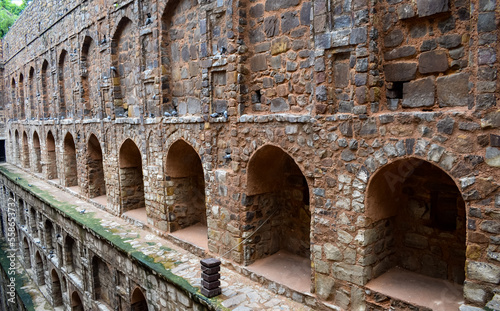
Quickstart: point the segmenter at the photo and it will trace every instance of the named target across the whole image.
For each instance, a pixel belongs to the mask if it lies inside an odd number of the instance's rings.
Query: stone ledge
[[[264,123],[276,121],[279,122],[302,123],[311,123],[316,121],[316,119],[309,115],[304,115],[282,114],[271,114],[267,115],[243,115],[239,117],[238,123]]]

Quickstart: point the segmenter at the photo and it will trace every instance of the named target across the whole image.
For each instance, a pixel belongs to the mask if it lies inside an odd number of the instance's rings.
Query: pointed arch
[[[26,118],[25,111],[25,101],[24,82],[24,76],[21,72],[19,78],[19,109],[20,107],[19,118],[20,120],[24,120]]]
[[[53,132],[49,130],[47,134],[47,140],[46,144],[47,152],[47,157],[48,161],[47,166],[47,177],[49,180],[56,179],[58,178],[57,161],[56,150],[56,146],[54,137],[52,133]]]
[[[23,249],[24,265],[26,269],[31,269],[31,254],[28,241],[26,237],[24,237],[23,240]]]
[[[58,64],[58,74],[59,96],[59,109],[58,116],[64,118],[65,118],[71,115],[68,110],[69,103],[68,102],[71,97],[71,79],[69,61],[69,57],[67,52],[64,48],[60,54]]]
[[[20,150],[20,139],[18,130],[16,128],[15,133],[15,140],[13,144],[14,151],[13,149],[14,154],[14,158],[13,162],[17,164],[23,163],[22,162]]]
[[[76,291],[73,291],[72,295],[71,293],[71,311],[84,311],[84,307],[82,302],[80,294]]]
[[[98,101],[99,90],[97,88],[97,83],[98,75],[95,71],[96,64],[94,64],[97,60],[96,52],[97,52],[95,41],[89,36],[85,36],[82,49],[81,58],[82,86],[82,94],[81,98],[82,102],[81,108],[83,111],[84,118],[91,118],[97,115],[98,109],[97,105]]]
[[[44,279],[44,270],[45,272],[42,256],[41,256],[39,251],[36,251],[35,256],[35,265],[34,270],[35,274],[35,278],[38,285],[41,286],[45,284]]]
[[[133,48],[136,39],[131,20],[124,16],[119,22],[112,40],[112,48],[111,52],[112,66],[111,74],[114,78],[113,81],[114,85],[113,92],[114,108],[115,117],[136,117],[138,109],[134,110],[140,104],[140,99],[135,96],[132,89],[135,71],[132,64],[136,63],[135,58],[135,52]]]
[[[197,69],[197,62],[200,58],[208,56],[210,53],[212,43],[218,51],[217,45],[221,44],[227,47],[226,39],[223,35],[216,39],[211,43],[204,41],[205,36],[201,36],[201,42],[193,42],[196,40],[189,34],[200,31],[198,23],[193,23],[192,20],[206,20],[207,16],[199,17],[199,12],[197,2],[186,0],[180,0],[168,3],[163,13],[161,24],[161,60],[162,72],[161,81],[162,99],[161,108],[163,114],[177,111],[179,115],[184,115],[188,114],[192,115],[201,113],[201,102],[197,94],[189,90],[184,90],[184,84],[190,84],[195,85],[201,82]],[[225,81],[225,71],[213,73],[214,76],[220,74]],[[189,75],[180,74],[185,68],[189,68]],[[225,27],[221,27],[214,33],[222,34]],[[212,83],[211,88],[215,88],[215,83]],[[184,31],[188,27],[190,31]],[[211,112],[223,112],[214,110]],[[215,37],[218,35],[211,34]]]
[[[45,228],[44,232],[45,238],[45,246],[47,250],[54,250],[56,245],[55,241],[54,231],[54,227],[51,221],[47,219],[45,222]]]
[[[246,249],[251,252],[245,255],[247,264],[274,254],[280,251],[287,252],[305,258],[310,258],[310,237],[311,215],[309,207],[309,189],[307,181],[301,170],[293,158],[282,149],[272,145],[265,145],[257,150],[252,156],[248,164],[246,193],[248,198],[245,204],[251,213],[247,216],[245,230],[252,232],[269,217],[268,222],[258,231],[269,236],[269,239],[255,238],[251,246]]]
[[[48,118],[50,117],[50,113],[49,100],[50,99],[49,88],[48,83],[49,85],[49,64],[47,60],[44,60],[42,64],[41,75],[41,86],[42,90],[41,93],[42,103],[42,107],[41,118]]]
[[[63,304],[62,292],[62,288],[59,276],[56,270],[57,269],[52,269],[51,272],[51,287],[50,285],[51,291],[52,304],[54,308],[55,307],[62,306]]]
[[[90,198],[106,195],[106,190],[104,170],[103,163],[103,154],[100,143],[96,136],[93,134],[91,134],[87,146],[87,165],[88,169],[89,193]]]
[[[133,291],[131,298],[131,311],[148,311],[148,306],[146,298],[142,290],[138,287]]]
[[[82,264],[80,260],[78,242],[74,240],[71,236],[67,235],[65,239],[64,248],[64,258],[63,263],[66,267],[66,270],[70,273],[72,272],[81,277],[82,271]]]
[[[167,187],[167,193],[172,194],[172,198],[167,201],[172,202],[168,207],[168,218],[170,221],[170,231],[173,232],[199,223],[206,228],[207,222],[206,215],[204,171],[200,157],[193,147],[183,140],[178,140],[171,145],[167,153],[166,164],[166,173],[171,182],[171,186]]]
[[[29,208],[29,220],[28,218],[30,228],[29,232],[33,235],[33,237],[37,238],[39,237],[38,235],[37,218],[35,209],[31,206]]]
[[[35,130],[33,136],[33,158],[33,167],[35,172],[40,173],[42,172],[41,156],[41,152],[40,141],[38,134]]]
[[[69,187],[78,186],[77,160],[75,143],[72,135],[68,132],[64,139],[64,186]]]
[[[14,77],[13,77],[11,81],[11,97],[12,113],[12,117],[15,119],[19,118],[18,117],[17,100],[16,89],[16,81]]]
[[[30,67],[29,73],[28,76],[28,83],[29,103],[29,116],[32,120],[38,118],[36,106],[35,101],[36,100],[35,95],[35,71],[33,67]]]
[[[95,255],[92,260],[93,284],[94,295],[94,299],[99,301],[109,306],[113,305],[112,304],[112,299],[114,295],[113,290],[114,287],[112,274],[108,266],[102,259]]]
[[[371,227],[374,232],[380,232],[380,237],[372,242],[383,247],[374,263],[378,268],[374,269],[373,278],[377,277],[396,266],[421,274],[462,284],[465,278],[466,217],[465,204],[456,182],[441,168],[428,161],[412,157],[394,161],[378,169],[368,182],[365,201],[367,218],[371,220]]]
[[[145,214],[145,207],[144,186],[142,166],[142,156],[136,144],[131,139],[127,139],[120,148],[119,159],[120,171],[121,203],[122,213],[123,213],[136,209],[144,209]]]
[[[23,162],[23,167],[28,168],[30,167],[30,163],[29,154],[30,156],[29,149],[29,142],[28,137],[26,132],[23,132],[23,156],[22,154]]]

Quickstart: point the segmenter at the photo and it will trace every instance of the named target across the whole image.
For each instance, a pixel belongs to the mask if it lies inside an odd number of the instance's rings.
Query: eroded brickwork
[[[500,280],[499,170],[500,164],[499,59],[499,0],[345,0],[166,1],[87,1],[55,4],[42,0],[31,4],[4,39],[3,105],[8,112],[7,135],[8,161],[89,198],[106,196],[103,210],[118,215],[141,210],[144,226],[164,236],[197,224],[207,227],[208,251],[244,267],[282,250],[305,259],[311,268],[309,290],[320,300],[349,310],[384,307],[366,292],[367,284],[396,266],[421,274],[463,285],[463,297],[467,305],[482,307],[497,293]]]

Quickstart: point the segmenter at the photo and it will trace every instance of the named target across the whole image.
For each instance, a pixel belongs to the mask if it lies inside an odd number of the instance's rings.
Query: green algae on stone
[[[170,270],[183,262],[179,261],[172,262],[170,261],[156,262],[154,257],[145,254],[135,249],[131,244],[126,242],[130,237],[123,238],[101,224],[102,219],[94,217],[96,213],[90,212],[81,213],[78,209],[78,206],[57,200],[52,194],[33,185],[28,185],[28,182],[15,173],[10,172],[6,167],[0,165],[0,172],[13,182],[21,186],[26,191],[31,193],[43,202],[60,211],[84,228],[89,229],[99,236],[105,239],[119,250],[127,254],[142,264],[163,276],[169,281],[191,295],[194,299],[205,302],[208,306],[212,306],[217,310],[229,310],[221,305],[217,298],[208,298],[202,295],[198,287],[194,287],[185,279],[171,272]],[[162,246],[160,249],[170,252],[172,249]],[[132,230],[127,231],[132,233]]]

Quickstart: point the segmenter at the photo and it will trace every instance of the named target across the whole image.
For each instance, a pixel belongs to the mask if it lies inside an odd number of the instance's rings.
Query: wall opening
[[[29,245],[26,237],[24,237],[23,242],[23,249],[24,265],[26,269],[31,269],[31,255]]]
[[[43,286],[45,282],[44,281],[44,272],[43,261],[41,256],[39,252],[37,251],[35,255],[35,278],[36,282],[39,286]]]
[[[134,108],[139,108],[140,101],[134,94],[132,88],[135,78],[134,67],[131,65],[135,63],[134,37],[132,23],[128,18],[123,18],[119,23],[115,34],[113,38],[112,47],[112,60],[113,68],[111,73],[113,77],[113,90],[115,113],[115,117],[131,117],[138,116],[138,109],[134,112]]]
[[[26,216],[24,202],[22,199],[19,199],[18,202],[18,215],[19,223],[23,228],[26,224]]]
[[[55,244],[56,241],[54,237],[54,228],[51,222],[52,221],[46,220],[45,225],[45,245],[50,254],[51,250],[52,252],[55,250],[56,242]]]
[[[22,161],[20,151],[20,142],[19,133],[17,129],[16,128],[15,135],[15,140],[13,145],[14,149],[13,151],[14,153],[14,158],[13,162],[17,164],[22,163]]]
[[[466,229],[465,203],[458,188],[451,177],[446,174],[442,169],[426,161],[415,159],[407,159],[394,162],[382,168],[372,177],[367,190],[366,203],[367,209],[366,214],[373,222],[372,226],[379,238],[373,242],[372,252],[366,256],[375,256],[375,262],[373,266],[373,277],[377,277],[392,268],[397,266],[416,273],[459,284],[463,284],[465,277],[464,269],[465,263]]]
[[[35,71],[33,67],[30,67],[28,79],[28,85],[29,91],[28,89],[29,95],[29,101],[30,113],[29,117],[33,120],[38,117],[36,109],[34,91],[35,93],[35,81],[34,74],[35,76]]]
[[[17,108],[16,83],[15,78],[13,78],[11,82],[11,91],[12,109],[12,116],[14,119],[15,121],[18,117]]]
[[[68,273],[73,272],[81,277],[82,266],[81,265],[79,253],[78,246],[77,242],[70,236],[66,236],[64,252],[65,253],[64,258],[64,264]]]
[[[58,275],[55,269],[52,269],[51,274],[51,293],[53,307],[56,307],[64,305],[63,304],[62,292],[61,283]]]
[[[23,156],[22,154],[23,162],[23,167],[28,168],[30,167],[30,161],[29,157],[30,155],[29,150],[29,146],[28,137],[26,133],[27,132],[23,132]]]
[[[66,102],[67,98],[66,93],[66,83],[65,79],[71,80],[71,77],[64,71],[68,70],[67,58],[68,58],[66,50],[62,50],[59,58],[58,69],[58,74],[59,96],[59,117],[64,118],[68,115],[67,112]]]
[[[90,198],[106,195],[106,190],[104,173],[103,164],[103,155],[101,147],[99,142],[96,136],[92,134],[88,142],[87,155],[88,176],[89,186],[89,194]]]
[[[26,118],[25,111],[25,102],[24,83],[24,78],[23,74],[20,74],[19,81],[19,103],[20,109],[19,118],[20,120],[24,120]]]
[[[36,213],[34,208],[30,206],[29,211],[29,219],[30,231],[32,235],[34,238],[38,238],[38,230],[37,226]]]
[[[208,83],[209,78],[201,82],[199,73],[201,66],[200,58],[207,57],[210,49],[209,42],[207,42],[208,22],[206,18],[208,14],[200,9],[196,2],[185,0],[176,1],[165,9],[161,22],[161,63],[163,69],[161,79],[162,102],[161,107],[163,115],[167,116],[184,115],[193,115],[202,113],[203,105],[200,99],[199,90],[195,86]],[[218,32],[221,36],[221,41],[226,40],[224,35],[225,27],[220,27]],[[205,27],[199,25],[195,20],[205,21]],[[203,95],[208,98],[211,94],[207,93]],[[194,38],[190,33],[198,33]],[[206,109],[210,109],[207,102]],[[190,28],[189,32],[185,31]]]
[[[96,104],[98,101],[99,92],[97,86],[97,82],[98,74],[95,73],[95,66],[94,62],[96,61],[96,47],[93,39],[87,36],[84,40],[80,65],[81,65],[81,70],[82,84],[81,95],[83,114],[84,118],[91,118],[97,115],[97,109]]]
[[[42,103],[42,109],[41,118],[48,118],[50,117],[50,113],[49,100],[50,97],[48,89],[49,76],[48,69],[49,64],[48,63],[45,59],[42,65],[41,76],[42,95],[41,93]]]
[[[78,292],[74,291],[71,296],[71,311],[84,311],[83,304],[81,300],[80,296]]]
[[[33,167],[36,173],[40,173],[42,172],[41,155],[40,140],[37,132],[35,131],[33,135],[33,147],[34,151],[33,156],[34,164],[33,162]]]
[[[266,145],[255,152],[249,163],[247,177],[247,202],[245,207],[246,215],[244,231],[250,233],[262,226],[257,232],[250,243],[245,246],[245,264],[250,264],[257,260],[270,256],[278,252],[282,252],[310,259],[310,229],[311,215],[309,207],[309,191],[307,180],[294,160],[280,148],[270,145]]]
[[[131,299],[131,311],[148,311],[148,305],[145,297],[141,289],[137,288],[136,288],[133,293]]]
[[[58,178],[57,164],[56,153],[55,140],[53,135],[51,131],[49,131],[47,135],[47,157],[48,161],[47,166],[47,176],[49,180],[56,179]]]
[[[194,148],[184,141],[180,140],[172,145],[168,151],[166,163],[166,173],[168,177],[167,188],[168,201],[174,202],[168,205],[168,215],[171,232],[197,224],[207,227],[205,196],[205,187],[204,174],[201,160]]]
[[[142,159],[141,154],[135,143],[128,138],[122,145],[120,149],[119,159],[120,169],[120,179],[121,201],[122,213],[124,213],[132,210],[141,209],[141,213],[145,215],[145,206],[144,187],[142,167]]]
[[[65,186],[68,187],[78,186],[77,162],[76,149],[73,137],[70,133],[67,133],[64,140],[64,171],[65,173],[64,178]]]
[[[0,162],[5,162],[6,160],[6,155],[5,144],[5,140],[0,140]]]
[[[107,264],[95,255],[92,261],[93,277],[93,287],[95,299],[109,306],[113,305],[112,304],[113,290],[114,284],[112,275],[109,268]]]

